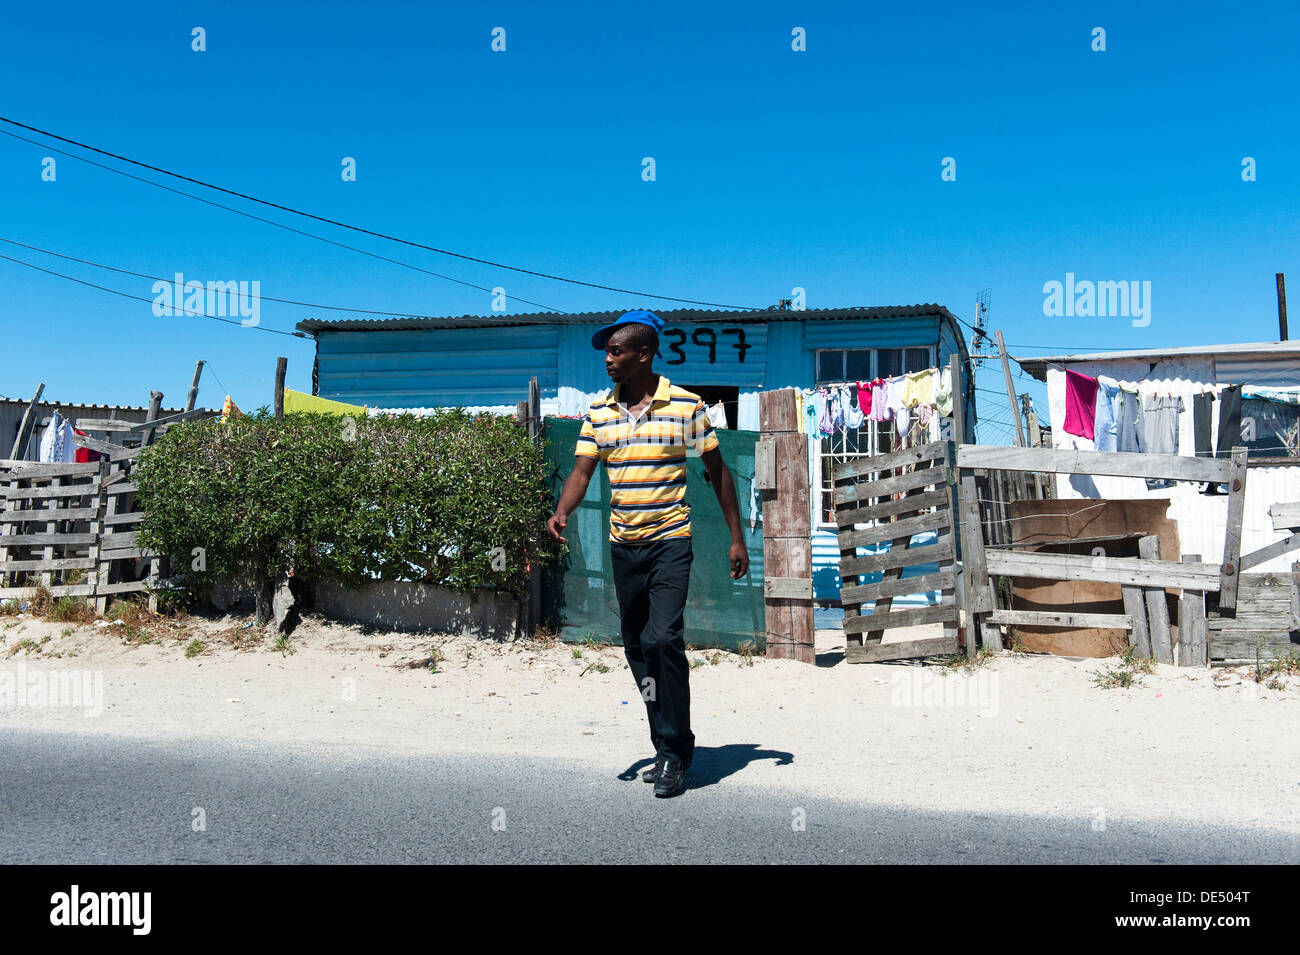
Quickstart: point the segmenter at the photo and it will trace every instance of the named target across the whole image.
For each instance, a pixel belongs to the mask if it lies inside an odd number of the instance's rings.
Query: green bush
[[[543,527],[553,504],[545,483],[543,453],[510,418],[455,409],[430,415],[347,419],[321,414],[289,414],[280,423],[266,413],[175,425],[141,456],[133,472],[144,514],[140,544],[170,555],[192,594],[207,593],[216,579],[249,575],[263,587],[290,570],[301,580],[333,578],[352,585],[373,578],[432,582],[465,592],[484,587],[523,593],[530,561],[546,561],[554,552]]]

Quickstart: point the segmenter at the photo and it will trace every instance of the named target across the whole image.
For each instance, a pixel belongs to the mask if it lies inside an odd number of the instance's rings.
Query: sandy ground
[[[1181,819],[1300,832],[1300,676],[1270,688],[1231,672],[1158,667],[1132,689],[1101,689],[1091,676],[1119,662],[1005,653],[965,674],[937,664],[846,664],[840,631],[818,631],[818,666],[692,650],[693,723],[698,747],[749,746],[754,755],[736,780],[885,805],[1076,818],[1085,826],[1123,817]],[[617,647],[496,643],[436,635],[382,632],[306,617],[283,651],[245,627],[246,617],[156,623],[157,643],[126,646],[112,628],[0,617],[0,726],[145,738],[192,737],[309,743],[338,752],[487,753],[559,757],[600,766],[628,766],[651,755],[644,709]],[[60,673],[102,681],[102,710],[15,697],[15,685],[37,686]],[[204,652],[188,658],[184,649],[195,638],[206,641]],[[928,635],[898,632],[891,640]]]

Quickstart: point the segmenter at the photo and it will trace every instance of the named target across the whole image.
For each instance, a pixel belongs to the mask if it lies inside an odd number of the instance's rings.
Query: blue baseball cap
[[[663,330],[664,322],[656,313],[645,310],[633,310],[625,313],[616,321],[599,329],[593,334],[592,341],[593,347],[599,350],[603,350],[607,343],[608,339],[616,329],[628,324],[642,324],[652,327],[657,333]]]

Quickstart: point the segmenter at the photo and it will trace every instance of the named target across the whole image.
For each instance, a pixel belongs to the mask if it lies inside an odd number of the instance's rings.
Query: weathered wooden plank
[[[768,598],[781,599],[813,599],[813,584],[811,578],[775,577],[764,577],[764,596]]]
[[[1232,617],[1211,616],[1207,618],[1207,628],[1212,631],[1233,632],[1282,631],[1291,629],[1290,624],[1290,614],[1289,609],[1272,614],[1263,613]]]
[[[956,637],[941,637],[891,643],[879,643],[862,646],[846,646],[845,659],[847,663],[868,663],[956,653],[960,647]]]
[[[146,515],[144,511],[132,511],[132,512],[108,515],[105,516],[103,522],[107,526],[119,526],[137,524],[143,521]]]
[[[92,533],[53,533],[44,532],[36,533],[8,534],[4,535],[7,548],[13,548],[39,546],[48,547],[63,545],[85,545],[93,543],[96,539],[96,535]]]
[[[1231,609],[1236,607],[1238,580],[1241,574],[1240,561],[1240,545],[1244,520],[1244,509],[1248,469],[1247,464],[1248,454],[1246,448],[1234,447],[1231,453],[1232,472],[1229,481],[1229,493],[1225,526],[1225,541],[1221,571],[1219,605],[1220,609]]]
[[[1240,632],[1218,631],[1211,629],[1209,633],[1209,654],[1212,659],[1233,659],[1255,661],[1258,641],[1262,640],[1264,645],[1261,654],[1261,659],[1266,661],[1292,651],[1300,652],[1300,638],[1287,631],[1268,631]]]
[[[1278,541],[1272,543],[1241,557],[1240,566],[1243,573],[1249,569],[1300,547],[1300,532],[1292,533]]]
[[[1132,625],[1130,633],[1130,644],[1139,658],[1151,659],[1151,647],[1145,602],[1140,587],[1129,585],[1121,588],[1124,607]]]
[[[842,576],[855,575],[911,566],[953,558],[952,539],[950,535],[942,535],[936,543],[914,547],[893,548],[885,553],[849,558],[842,558],[840,563]]]
[[[880,523],[876,526],[863,529],[842,529],[837,533],[840,550],[846,550],[875,544],[904,537],[909,537],[932,530],[950,527],[952,520],[950,512],[945,508],[929,514],[893,522]]]
[[[927,486],[946,483],[948,479],[948,468],[931,466],[918,469],[912,472],[873,482],[861,482],[836,486],[832,493],[832,501],[837,506],[844,503],[850,504],[923,488]]]
[[[106,486],[106,493],[109,495],[119,495],[133,493],[138,490],[138,486],[134,482],[125,481]]]
[[[1146,602],[1148,627],[1152,646],[1152,659],[1160,663],[1173,664],[1172,638],[1165,590],[1163,586],[1156,586],[1148,578],[1147,585],[1143,587],[1143,594]],[[1156,562],[1160,552],[1159,538],[1155,535],[1147,535],[1139,540],[1139,553],[1146,562]]]
[[[101,564],[106,561],[130,559],[151,558],[160,556],[156,551],[134,547],[109,549],[101,546],[99,557]]]
[[[217,413],[207,409],[196,409],[145,422],[132,423],[129,430],[136,432],[141,432],[153,429],[161,429],[174,424],[207,416],[216,416]]]
[[[988,616],[988,622],[996,624],[1071,628],[1104,628],[1132,630],[1132,618],[1127,614],[1083,613],[1038,611],[994,610]]]
[[[1119,557],[1078,555],[996,550],[989,549],[984,555],[989,574],[1025,577],[1040,579],[1096,581],[1151,587],[1196,589],[1217,592],[1219,584],[1219,566],[1212,564],[1182,564],[1178,562]]]
[[[94,462],[76,462],[40,464],[32,462],[22,462],[9,470],[9,477],[17,479],[43,480],[47,478],[94,475],[98,473],[98,464]]]
[[[1274,530],[1279,531],[1300,529],[1300,503],[1275,503],[1269,507],[1269,514],[1272,520]]]
[[[912,495],[896,500],[888,500],[875,505],[848,509],[836,508],[836,522],[842,529],[856,524],[869,523],[889,517],[902,514],[909,514],[949,505],[950,501],[949,491],[945,488]]]
[[[90,521],[95,520],[98,510],[95,506],[79,507],[24,509],[0,511],[0,524],[39,521],[45,522],[50,520],[67,521]]]
[[[777,486],[776,469],[775,443],[769,439],[761,438],[755,443],[755,462],[754,487],[759,490],[776,490]]]
[[[42,500],[46,499],[91,496],[98,494],[99,490],[98,480],[88,483],[83,483],[60,486],[29,488],[23,488],[11,486],[4,491],[4,497],[9,500]]]
[[[961,469],[976,468],[1007,470],[1021,472],[1055,472],[1101,476],[1123,476],[1221,483],[1231,480],[1233,469],[1231,461],[1174,455],[990,446],[965,444],[957,448],[957,467]]]
[[[85,431],[96,431],[116,433],[123,433],[135,430],[135,423],[119,419],[79,418],[76,423],[76,427]]]
[[[48,588],[53,596],[89,596],[94,594],[94,586],[90,584],[78,584],[74,585],[53,585]],[[0,598],[29,598],[35,596],[37,588],[33,587],[0,587]]]
[[[883,580],[875,583],[841,587],[841,602],[846,605],[855,605],[876,600],[888,596],[900,596],[946,590],[955,588],[955,570],[947,569],[937,573],[905,578]]]
[[[96,567],[96,560],[92,557],[77,557],[73,558],[60,558],[36,560],[0,560],[0,573],[13,572],[49,571],[76,569],[90,569]]]
[[[948,448],[948,441],[941,441],[919,446],[841,462],[833,468],[832,474],[834,483],[860,478],[864,475],[871,474],[899,467],[915,465],[925,462],[946,459]]]
[[[961,481],[960,504],[960,521],[963,551],[963,572],[965,592],[967,597],[968,627],[973,627],[976,615],[987,613],[995,608],[995,599],[990,582],[985,548],[983,527],[979,512],[978,495],[974,475],[963,475]],[[967,646],[973,646],[973,637]]]
[[[99,595],[107,595],[134,592],[146,592],[151,586],[156,587],[158,582],[148,579],[136,581],[128,581],[105,585],[97,590]]]
[[[872,631],[881,631],[957,619],[959,611],[955,603],[942,603],[924,607],[890,611],[886,613],[877,613],[845,618],[844,627],[846,634],[850,632],[856,633]]]

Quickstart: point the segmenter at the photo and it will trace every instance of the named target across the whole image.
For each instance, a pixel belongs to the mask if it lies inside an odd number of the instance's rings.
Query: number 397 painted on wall
[[[691,344],[707,349],[708,364],[717,364],[719,343],[719,336],[734,336],[736,340],[728,342],[724,337],[721,343],[724,348],[729,347],[736,350],[738,363],[744,364],[746,351],[754,346],[746,343],[744,328],[738,327],[725,327],[717,330],[708,326],[696,328],[689,336]],[[662,337],[667,341],[669,349],[676,357],[667,359],[665,365],[679,365],[685,363],[687,356],[682,346],[686,343],[688,335],[685,329],[675,328],[665,332]]]

